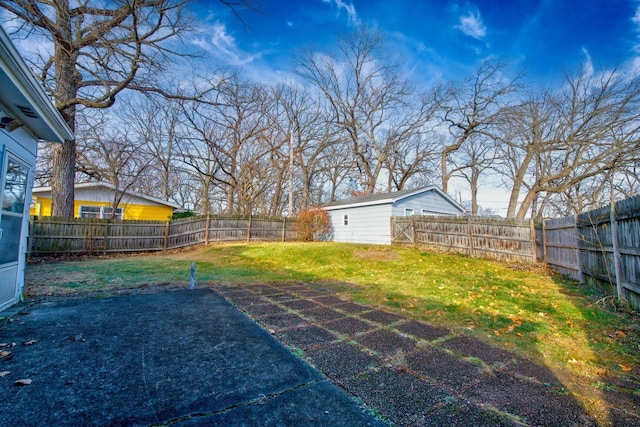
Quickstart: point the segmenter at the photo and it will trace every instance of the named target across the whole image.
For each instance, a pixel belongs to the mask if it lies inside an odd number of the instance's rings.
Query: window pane
[[[1,223],[2,233],[2,237],[0,247],[0,264],[4,264],[6,263],[18,261],[22,222],[23,216],[3,215]]]
[[[80,208],[79,217],[82,218],[100,218],[100,214],[101,208],[97,206],[81,206]]]
[[[5,185],[3,191],[3,197],[2,210],[19,213],[23,213],[24,209],[25,195],[27,187],[28,168],[10,159],[8,161],[6,174]]]

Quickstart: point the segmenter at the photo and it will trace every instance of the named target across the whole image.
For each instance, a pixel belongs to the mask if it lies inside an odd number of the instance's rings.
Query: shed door
[[[0,180],[2,192],[0,194],[1,207],[0,214],[0,310],[16,302],[18,295],[18,275],[19,269],[20,245],[22,241],[23,222],[25,213],[25,201],[30,167],[16,157],[6,151]]]

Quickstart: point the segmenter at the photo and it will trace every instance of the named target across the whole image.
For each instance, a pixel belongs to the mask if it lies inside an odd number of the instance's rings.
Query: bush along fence
[[[195,245],[220,242],[257,241],[289,241],[298,240],[294,220],[284,218],[207,216],[200,216],[167,221],[144,221],[41,217],[31,218],[28,242],[28,256],[85,255],[101,255],[111,253],[158,251],[174,249]]]

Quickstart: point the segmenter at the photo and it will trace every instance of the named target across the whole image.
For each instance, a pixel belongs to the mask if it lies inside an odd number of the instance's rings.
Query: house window
[[[344,215],[343,216],[343,225],[348,226],[349,224],[349,216],[350,215],[346,214]]]
[[[107,219],[111,219],[113,211],[112,207],[96,206],[91,206],[81,205],[79,212],[79,218],[90,218]],[[123,219],[123,208],[117,208],[115,214],[115,219]]]
[[[414,209],[412,208],[405,208],[405,216],[413,216],[414,214]]]

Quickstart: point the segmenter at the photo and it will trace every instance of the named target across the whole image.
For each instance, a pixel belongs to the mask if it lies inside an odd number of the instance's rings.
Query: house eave
[[[394,204],[413,196],[431,191],[434,191],[454,206],[461,214],[465,212],[464,208],[461,206],[446,193],[434,186],[429,186],[425,187],[419,188],[400,195],[396,195],[396,197],[390,197],[366,201],[358,201],[358,197],[354,198],[354,201],[349,203],[345,203],[337,201],[335,205],[328,204],[323,208],[328,211],[354,208],[390,204]],[[366,198],[370,196],[362,196]]]
[[[37,139],[61,143],[65,141],[74,139],[73,133],[53,104],[41,85],[35,78],[31,71],[4,30],[0,27],[0,71],[0,85],[3,89],[0,93],[0,105],[5,112],[24,124]],[[30,107],[35,113],[35,117],[31,114],[26,114],[19,106]]]
[[[161,205],[177,209],[181,207],[175,203],[163,200],[143,194],[131,191],[124,190],[120,188],[116,188],[116,186],[112,184],[103,182],[91,182],[87,183],[74,184],[74,189],[99,188],[104,188],[123,193],[127,195],[140,198]],[[48,186],[46,187],[37,187],[33,189],[32,194],[37,197],[38,194],[47,193],[52,191],[52,187]]]

